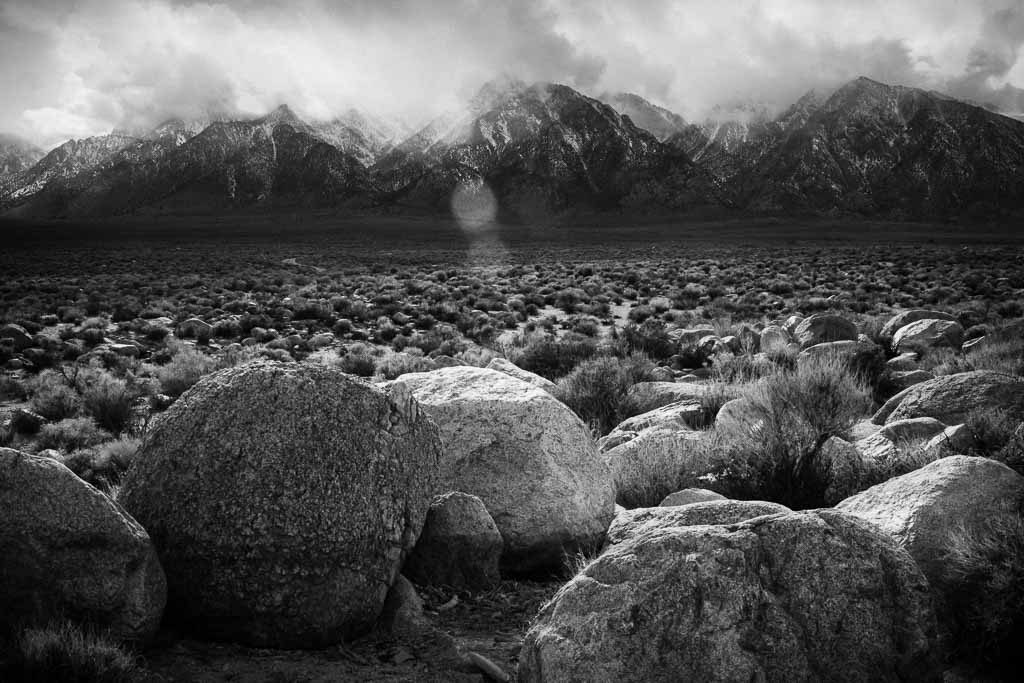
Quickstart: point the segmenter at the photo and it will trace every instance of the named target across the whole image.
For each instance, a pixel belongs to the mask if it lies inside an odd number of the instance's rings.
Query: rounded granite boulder
[[[369,630],[381,611],[387,592],[419,535],[437,482],[441,448],[438,430],[400,382],[384,390],[333,369],[313,364],[256,363],[215,373],[201,380],[156,421],[144,440],[136,465],[129,471],[120,499],[151,534],[168,577],[169,615],[190,630],[215,638],[262,646],[285,648],[321,647]]]

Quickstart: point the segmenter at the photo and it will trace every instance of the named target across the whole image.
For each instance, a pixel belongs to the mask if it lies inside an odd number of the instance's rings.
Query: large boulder
[[[618,512],[609,528],[606,540],[606,547],[620,542],[652,529],[705,525],[716,525],[733,524],[766,515],[792,511],[788,508],[779,504],[765,501],[745,501],[723,499],[707,500],[679,506],[635,508]]]
[[[991,459],[955,455],[935,461],[917,470],[875,486],[841,502],[836,509],[876,525],[890,535],[911,554],[933,585],[940,586],[946,561],[944,557],[951,547],[951,540],[958,532],[977,536],[995,517],[1014,515],[1024,501],[1024,478],[1005,465]],[[940,614],[946,620],[950,615],[950,597],[939,590],[937,595]]]
[[[884,340],[891,340],[900,329],[910,324],[923,320],[932,320],[957,321],[956,317],[950,314],[938,311],[933,311],[922,309],[913,309],[894,314],[880,330],[879,337]]]
[[[320,364],[253,363],[206,376],[157,419],[142,442],[138,459],[128,474],[120,497],[124,505],[150,532],[168,577],[169,613],[188,628],[212,637],[260,646],[291,648],[321,647],[369,630],[380,613],[387,591],[419,535],[431,498],[438,486],[441,446],[438,429],[399,381],[384,390]]]
[[[541,389],[494,370],[464,366],[403,375],[399,382],[406,384],[440,428],[445,454],[443,477],[445,490],[457,490],[479,496],[496,523],[504,541],[503,571],[526,572],[559,566],[567,553],[600,543],[613,513],[614,491],[610,469],[598,454],[586,425],[568,408]]]
[[[506,359],[502,358],[495,358],[490,361],[486,367],[489,369],[496,370],[550,392],[554,390],[556,386],[555,383],[539,375],[523,369]]]
[[[17,352],[34,346],[34,341],[31,335],[29,335],[25,328],[14,323],[10,323],[0,326],[0,339],[11,339],[13,343],[13,347]]]
[[[711,385],[688,382],[641,382],[631,386],[627,392],[626,399],[630,406],[640,412],[648,412],[674,403],[699,401],[702,397],[713,391]]]
[[[892,341],[893,349],[900,353],[921,348],[935,348],[939,347],[959,349],[963,343],[964,331],[963,327],[956,321],[926,319],[911,323],[899,329],[895,334]]]
[[[658,427],[684,430],[699,426],[705,411],[700,401],[692,400],[687,400],[674,403],[628,418],[620,423],[610,432],[598,441],[598,450],[606,451],[634,438],[641,432],[647,429]]]
[[[166,599],[166,579],[151,541],[145,530],[121,506],[85,482],[56,460],[0,448],[0,571],[0,632],[19,623],[40,623],[65,616],[106,629],[118,639],[144,641],[154,635],[160,623]]]
[[[1024,420],[1024,378],[991,371],[979,370],[940,377],[915,385],[896,395],[881,408],[874,419],[877,423],[881,415],[885,424],[909,418],[932,417],[946,424],[960,423],[973,411],[988,411],[999,410],[1007,412],[1013,419]]]
[[[790,332],[781,326],[773,325],[768,325],[760,332],[759,341],[759,347],[761,351],[768,353],[782,351],[786,349],[792,340]]]
[[[843,340],[816,344],[805,349],[798,354],[798,362],[806,362],[807,360],[825,357],[834,357],[843,361],[847,361],[876,354],[884,360],[884,351],[874,343],[854,340]]]
[[[714,427],[715,431],[724,435],[744,435],[756,433],[762,429],[764,424],[764,416],[749,399],[741,397],[728,401],[721,406],[715,418]]]
[[[493,588],[500,582],[499,563],[503,548],[502,537],[493,519],[480,499],[476,496],[460,492],[450,492],[433,499],[421,535],[403,569],[403,573],[418,584],[449,587],[457,589],[482,590]]]
[[[523,645],[518,671],[519,681],[940,681],[935,638],[935,621],[928,584],[911,557],[881,530],[831,509],[764,516],[731,525],[655,527],[611,546],[560,590],[540,612]]]
[[[854,341],[858,340],[858,333],[855,324],[839,315],[822,313],[812,315],[799,323],[795,328],[794,337],[802,350],[823,343],[847,340]]]

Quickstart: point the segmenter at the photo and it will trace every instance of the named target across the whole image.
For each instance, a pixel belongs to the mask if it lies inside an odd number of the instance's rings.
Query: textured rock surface
[[[910,553],[936,589],[938,611],[944,623],[956,619],[955,607],[941,588],[945,554],[949,548],[952,535],[961,532],[973,535],[981,531],[996,517],[1016,514],[1024,502],[1024,478],[1005,465],[989,459],[955,455],[932,462],[920,469],[870,488],[841,502],[836,509],[875,524],[891,536]]]
[[[894,408],[883,418],[886,424],[907,418],[931,417],[947,424],[961,423],[972,410],[1003,410],[1016,419],[1024,420],[1024,378],[983,370],[943,376],[913,386],[889,400],[874,418],[877,423],[880,414],[893,404]]]
[[[784,328],[776,325],[768,325],[760,333],[759,340],[760,350],[766,352],[779,351],[785,349],[792,340],[790,332]]]
[[[688,382],[641,382],[631,386],[627,393],[627,399],[637,410],[648,412],[677,402],[693,402],[708,393],[710,389],[708,385]]]
[[[976,446],[976,440],[974,435],[966,425],[961,424],[948,427],[930,439],[925,447],[926,452],[945,451],[951,454],[964,454]]]
[[[451,492],[433,499],[420,536],[403,569],[404,574],[419,585],[449,586],[456,589],[485,590],[495,587],[500,581],[499,564],[503,548],[502,537],[494,521],[481,500],[476,496],[460,492]]]
[[[166,603],[165,576],[147,532],[118,505],[54,460],[0,448],[0,565],[0,630],[16,621],[68,617],[110,629],[115,637],[130,640],[146,640],[156,632]]]
[[[919,469],[870,488],[841,502],[837,509],[875,524],[890,534],[911,553],[928,576],[934,574],[944,552],[947,539],[962,522],[967,528],[978,527],[994,515],[1005,514],[1007,507],[1024,498],[1024,478],[1005,465],[986,458],[953,455],[933,462]]]
[[[923,370],[897,370],[889,372],[889,378],[891,382],[897,389],[901,390],[935,378],[933,373]]]
[[[567,584],[542,610],[526,637],[519,663],[519,681],[934,681],[941,677],[935,654],[935,621],[928,584],[910,556],[878,529],[831,509],[760,517],[733,525],[654,528],[612,546]]]
[[[715,419],[714,427],[717,432],[724,434],[744,434],[758,431],[762,427],[764,418],[748,399],[738,398],[729,401],[722,405]]]
[[[878,433],[894,442],[921,440],[930,438],[943,431],[947,427],[942,422],[930,417],[918,417],[892,421],[888,422]]]
[[[689,429],[698,424],[704,412],[700,401],[687,400],[670,404],[626,419],[598,441],[598,450],[606,451],[634,438],[643,430],[658,427],[674,429]]]
[[[823,494],[824,504],[834,505],[860,489],[860,484],[867,473],[864,457],[855,445],[833,436],[824,443],[814,461],[814,466],[818,475],[826,485]]]
[[[895,314],[890,318],[882,328],[879,334],[879,337],[886,340],[891,340],[900,329],[910,324],[923,320],[933,320],[956,321],[955,316],[944,312],[921,309],[912,309]]]
[[[798,361],[825,356],[835,356],[844,359],[864,354],[877,353],[884,357],[882,350],[875,344],[868,342],[852,340],[843,340],[841,341],[823,342],[806,348],[799,354]]]
[[[438,430],[399,381],[383,391],[345,374],[319,365],[257,363],[215,373],[200,381],[157,420],[144,439],[136,465],[129,471],[121,496],[124,505],[150,531],[168,577],[169,613],[208,636],[263,646],[316,648],[364,631],[373,625],[401,564],[418,537],[431,498],[437,487],[441,449]]]
[[[458,367],[405,375],[399,381],[409,386],[420,403],[439,425],[445,450],[444,490],[457,490],[479,496],[496,523],[504,541],[502,568],[509,571],[530,571],[560,565],[566,553],[581,547],[600,543],[613,513],[614,495],[611,472],[597,452],[587,427],[571,410],[543,390],[499,372],[475,367]]]
[[[725,500],[725,496],[706,489],[694,488],[688,488],[673,493],[665,497],[658,506],[662,507],[681,506],[697,503],[718,500]]]
[[[795,328],[794,337],[803,350],[822,343],[847,340],[856,341],[858,337],[857,328],[852,322],[841,316],[833,314],[814,314],[801,321]]]
[[[518,366],[504,358],[494,358],[488,363],[487,368],[498,371],[528,383],[539,388],[549,391],[553,390],[556,384],[541,376],[518,367]]]
[[[658,528],[733,524],[766,515],[792,511],[783,505],[764,501],[744,501],[721,499],[693,503],[682,506],[637,508],[618,512],[609,528],[605,546],[618,543],[652,529]]]
[[[964,331],[963,327],[957,321],[924,319],[914,322],[900,328],[893,337],[893,346],[899,353],[921,347],[939,347],[959,349],[963,341]]]

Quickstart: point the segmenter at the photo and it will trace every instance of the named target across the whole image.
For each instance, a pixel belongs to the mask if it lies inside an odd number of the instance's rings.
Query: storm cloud
[[[1019,58],[1024,38],[1024,0],[907,0],[847,0],[839,3],[816,0],[648,0],[636,3],[619,0],[371,0],[278,2],[273,0],[197,1],[163,0],[6,0],[0,8],[0,131],[17,133],[47,147],[71,137],[150,127],[171,116],[259,115],[284,102],[309,118],[327,118],[350,107],[401,117],[411,125],[458,105],[486,81],[499,75],[563,82],[595,95],[604,91],[633,91],[696,119],[715,106],[754,102],[774,109],[786,105],[811,88],[829,88],[858,75],[946,92],[1012,113],[1024,112],[1024,66]]]

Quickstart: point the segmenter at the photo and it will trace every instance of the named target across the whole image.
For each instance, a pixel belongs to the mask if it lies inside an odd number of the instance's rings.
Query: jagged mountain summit
[[[635,95],[605,95],[611,105],[563,85],[502,78],[484,86],[462,109],[437,118],[413,133],[352,110],[327,121],[305,121],[285,105],[256,119],[191,122],[171,120],[149,132],[133,136],[114,134],[65,143],[28,167],[0,177],[0,210],[24,215],[100,216],[139,212],[203,212],[303,206],[445,212],[458,185],[489,186],[504,218],[532,220],[558,212],[603,210],[680,211],[708,208],[731,212],[857,215],[913,219],[1020,216],[1024,208],[1024,122],[932,92],[856,78],[833,92],[810,92],[776,117],[759,106],[715,110],[706,120],[696,125]]]
[[[623,115],[628,116],[634,124],[655,136],[659,141],[663,142],[687,129],[688,125],[683,117],[665,108],[655,104],[633,93],[606,93],[598,98]]]
[[[500,205],[510,216],[527,217],[576,207],[599,208],[666,200],[676,207],[711,201],[714,189],[709,180],[685,158],[660,144],[656,138],[604,103],[584,95],[566,86],[550,83],[526,84],[512,79],[486,85],[470,103],[464,116],[434,121],[374,167],[379,182],[392,201],[435,207],[445,206],[459,182],[486,182],[496,194]]]
[[[20,172],[32,166],[44,156],[45,152],[26,140],[13,135],[0,134],[0,178],[7,175]]]

